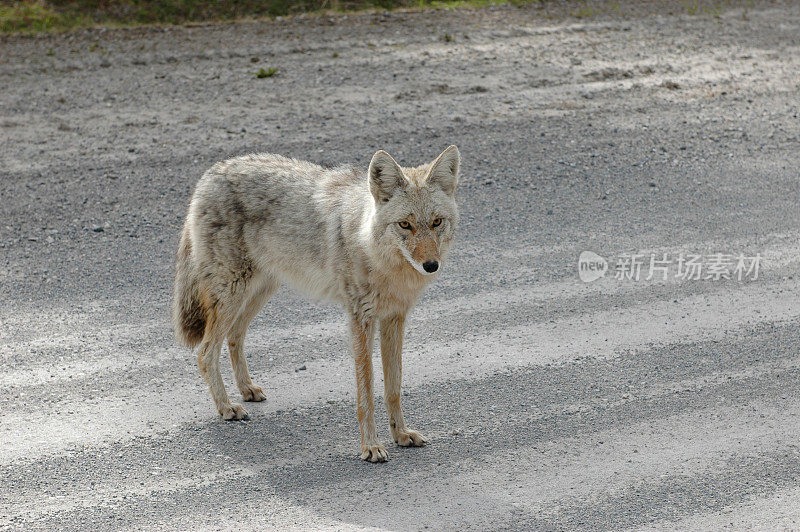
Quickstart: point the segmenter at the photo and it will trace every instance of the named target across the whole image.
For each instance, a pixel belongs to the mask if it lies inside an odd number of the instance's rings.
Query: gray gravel
[[[800,119],[800,9],[788,2],[704,4],[697,11],[675,2],[547,3],[520,8],[358,15],[160,29],[88,30],[53,37],[0,37],[0,528],[20,529],[524,529],[800,529]],[[269,399],[250,406],[251,420],[232,424],[219,420],[189,351],[174,344],[167,320],[173,255],[192,186],[213,161],[248,152],[270,151],[327,164],[346,162],[366,166],[374,150],[385,149],[406,165],[428,160],[454,142],[463,155],[461,234],[451,260],[410,319],[404,367],[406,418],[433,440],[425,449],[390,448],[390,462],[376,466],[358,461],[353,374],[341,311],[282,288],[251,327],[247,350],[251,373]],[[613,261],[627,253],[760,253],[764,259],[758,280],[640,281],[605,279],[586,285],[577,278],[577,256],[590,249]],[[280,70],[263,80],[252,74],[262,67]]]

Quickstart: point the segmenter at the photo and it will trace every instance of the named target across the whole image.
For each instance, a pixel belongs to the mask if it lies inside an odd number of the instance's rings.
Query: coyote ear
[[[369,166],[368,177],[370,190],[377,203],[386,202],[399,189],[405,186],[406,179],[400,167],[394,159],[385,151],[379,150],[373,156]]]
[[[455,145],[451,145],[442,152],[432,164],[426,179],[427,183],[439,186],[443,191],[449,195],[454,195],[458,180],[458,176],[460,164],[460,154],[458,149]]]

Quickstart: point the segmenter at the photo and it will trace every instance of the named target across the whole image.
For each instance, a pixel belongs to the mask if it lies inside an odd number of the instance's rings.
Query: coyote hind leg
[[[207,298],[208,305],[204,305],[207,309],[204,335],[198,350],[198,366],[210,389],[211,394],[220,415],[226,420],[237,420],[246,419],[248,415],[241,404],[231,403],[226,391],[222,378],[219,365],[222,343],[233,321],[233,313],[241,306],[238,304],[234,305],[230,299],[224,303],[218,300],[212,304]]]
[[[229,353],[237,386],[241,393],[244,401],[260,402],[266,399],[263,389],[253,383],[250,376],[246,359],[243,352],[244,341],[247,328],[251,322],[278,288],[279,284],[275,279],[270,278],[254,292],[244,304],[228,333],[228,343]]]

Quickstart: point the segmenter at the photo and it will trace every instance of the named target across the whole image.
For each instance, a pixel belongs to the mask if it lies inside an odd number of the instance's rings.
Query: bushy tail
[[[193,347],[200,343],[204,335],[206,320],[206,310],[203,305],[199,283],[191,259],[191,252],[192,246],[188,231],[184,228],[180,241],[177,257],[176,270],[172,307],[172,323],[175,336],[178,341],[186,346]]]

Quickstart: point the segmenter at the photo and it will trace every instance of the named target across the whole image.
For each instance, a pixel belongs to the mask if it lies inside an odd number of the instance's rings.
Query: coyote
[[[459,218],[455,198],[461,156],[456,146],[449,146],[430,164],[404,168],[382,149],[373,155],[366,174],[351,167],[326,168],[307,162],[270,154],[246,155],[215,164],[201,177],[191,200],[178,249],[172,313],[173,328],[179,341],[190,347],[198,346],[198,366],[209,387],[217,409],[225,420],[239,420],[248,417],[242,405],[230,402],[218,367],[222,344],[226,336],[234,375],[244,401],[261,401],[266,398],[263,390],[252,382],[242,348],[247,327],[282,281],[314,297],[340,302],[348,315],[357,386],[357,413],[361,434],[361,459],[373,462],[386,462],[389,454],[378,438],[374,419],[372,357],[375,330],[379,324],[381,354],[385,383],[385,401],[394,440],[399,446],[421,446],[428,442],[421,433],[406,426],[401,407],[401,351],[405,317],[425,286],[437,275],[452,243]]]

